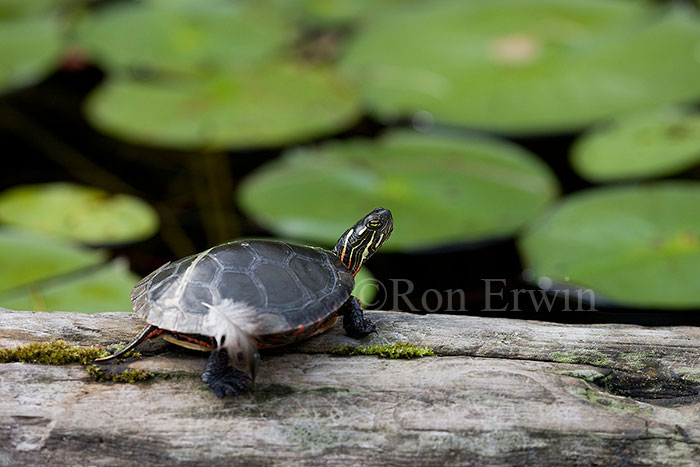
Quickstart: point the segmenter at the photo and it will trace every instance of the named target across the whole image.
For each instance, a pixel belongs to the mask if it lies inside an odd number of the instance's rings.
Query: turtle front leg
[[[364,318],[364,315],[361,303],[356,297],[352,296],[341,306],[339,312],[343,317],[343,326],[347,335],[354,338],[363,338],[376,330],[376,325],[369,320]]]
[[[252,379],[245,373],[232,367],[230,364],[228,353],[225,348],[220,348],[212,351],[208,360],[201,378],[210,388],[217,397],[222,398],[228,396],[234,396],[252,387]]]

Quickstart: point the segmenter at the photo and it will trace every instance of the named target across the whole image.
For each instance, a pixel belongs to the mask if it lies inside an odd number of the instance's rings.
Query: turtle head
[[[334,254],[339,257],[342,263],[354,274],[358,272],[365,260],[375,253],[379,248],[389,237],[393,229],[393,217],[389,210],[381,208],[377,208],[368,214],[349,229],[341,236],[333,250]]]

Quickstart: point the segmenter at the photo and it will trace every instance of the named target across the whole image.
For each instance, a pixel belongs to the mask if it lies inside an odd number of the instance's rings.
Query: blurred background
[[[139,278],[164,263],[239,237],[276,237],[330,248],[344,230],[378,205],[394,211],[394,236],[358,275],[359,295],[369,307],[417,312],[445,312],[583,322],[700,323],[700,21],[697,1],[573,0],[420,1],[416,0],[277,0],[266,2],[223,0],[0,0],[0,139],[3,168],[0,172],[0,307],[85,312],[130,311],[129,292]],[[589,288],[595,295],[575,293]]]

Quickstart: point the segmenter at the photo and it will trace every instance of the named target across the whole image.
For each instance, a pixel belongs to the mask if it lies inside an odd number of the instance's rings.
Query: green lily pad
[[[47,17],[28,17],[30,18],[7,19],[0,20],[0,76],[0,91],[3,91],[32,84],[42,79],[55,68],[59,62],[63,45],[60,27],[54,19]]]
[[[59,276],[102,263],[106,260],[106,253],[78,246],[63,240],[29,231],[4,227],[0,229],[0,286],[0,293],[28,284],[39,282],[54,277]],[[0,306],[6,305],[0,301]]]
[[[26,17],[44,13],[63,8],[71,7],[81,3],[87,3],[88,0],[33,0],[29,1],[25,0],[0,0],[0,18],[9,18]]]
[[[78,27],[77,42],[90,51],[97,61],[107,67],[119,69],[132,68],[141,70],[198,73],[235,69],[257,63],[273,55],[294,39],[294,30],[271,9],[262,8],[254,2],[190,2],[169,4],[123,3],[99,10],[97,14],[87,17],[85,22]]]
[[[591,189],[565,198],[532,227],[521,240],[520,248],[525,264],[536,278],[548,277],[555,283],[568,283],[591,289],[606,299],[619,305],[643,308],[682,309],[700,307],[700,289],[697,285],[700,269],[700,183],[677,181],[652,183],[648,185]]]
[[[82,274],[64,278],[62,281],[53,281],[29,287],[20,294],[16,293],[0,295],[0,305],[6,308],[18,310],[43,311],[67,311],[87,313],[127,311],[132,311],[129,295],[139,278],[130,272],[125,261],[117,259],[108,264],[94,270],[86,271]]]
[[[599,182],[628,179],[636,179],[671,175],[682,172],[700,163],[700,113],[672,108],[667,108],[655,112],[623,118],[595,129],[578,140],[572,151],[571,162],[573,166],[580,175],[589,180]]]
[[[151,236],[157,232],[159,224],[157,213],[148,204],[132,196],[120,194],[114,195],[98,189],[66,183],[49,183],[51,184],[23,185],[9,189],[0,194],[0,221],[9,224],[39,231],[90,244],[112,244],[127,243],[142,240]]]
[[[292,2],[285,0],[276,0],[276,6],[289,14],[299,14],[304,21],[326,25],[333,25],[345,23],[353,23],[370,20],[386,14],[391,14],[402,9],[411,8],[419,4],[425,0],[383,0],[379,3],[375,0],[304,0]]]
[[[238,147],[277,146],[306,140],[343,129],[353,124],[360,117],[360,107],[355,91],[326,69],[304,68],[288,65],[274,65],[234,75],[218,76],[207,79],[164,83],[156,81],[150,82],[115,79],[108,81],[91,95],[86,106],[87,117],[95,126],[104,132],[137,144],[184,149],[225,149]]]
[[[346,229],[372,209],[380,205],[393,211],[396,229],[382,250],[432,247],[439,245],[468,242],[495,236],[511,235],[557,195],[557,182],[548,168],[533,155],[521,148],[502,141],[423,134],[397,130],[373,141],[361,140],[329,143],[317,149],[310,148],[295,150],[255,171],[244,183],[239,194],[240,204],[247,214],[279,235],[309,240],[331,246]]]
[[[500,0],[489,2],[437,2],[403,11],[368,24],[350,45],[341,63],[342,71],[362,85],[364,96],[373,113],[387,121],[423,110],[431,113],[438,121],[516,134],[574,130],[611,116],[664,103],[694,100],[700,97],[700,61],[697,53],[700,42],[700,21],[690,9],[651,7],[646,2],[572,0],[567,2],[548,0]]]

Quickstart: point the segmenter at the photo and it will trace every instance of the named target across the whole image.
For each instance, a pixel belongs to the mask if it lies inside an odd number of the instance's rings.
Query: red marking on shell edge
[[[171,332],[171,334],[177,337],[202,346],[206,348],[212,348],[212,345],[210,343],[196,339],[186,335],[175,332]]]
[[[144,339],[145,340],[147,340],[151,338],[159,335],[163,333],[165,331],[161,329],[156,329],[147,335]]]

